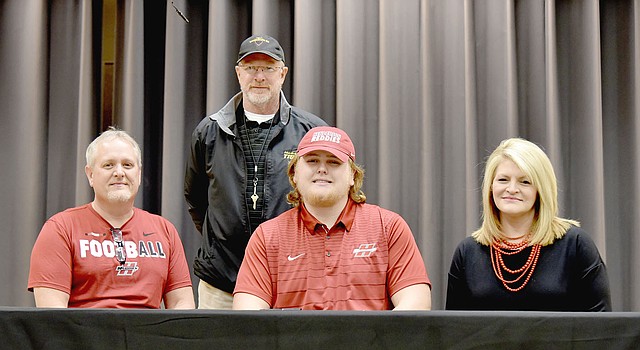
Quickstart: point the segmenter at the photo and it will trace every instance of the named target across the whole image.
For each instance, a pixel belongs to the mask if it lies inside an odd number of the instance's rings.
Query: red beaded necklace
[[[535,269],[539,257],[541,245],[533,245],[531,251],[527,260],[521,268],[513,270],[507,267],[503,260],[503,255],[511,256],[520,253],[527,247],[529,243],[528,238],[519,243],[511,243],[503,240],[499,241],[494,241],[490,248],[491,259],[494,272],[499,280],[501,281],[506,289],[512,292],[517,292],[524,288],[529,281]],[[512,274],[519,274],[515,279],[509,280],[503,276],[503,271]],[[513,288],[509,286],[521,280],[526,275],[524,282],[517,288]]]

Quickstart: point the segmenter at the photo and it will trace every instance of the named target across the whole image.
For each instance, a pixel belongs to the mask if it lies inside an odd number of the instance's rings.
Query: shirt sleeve
[[[171,253],[169,257],[169,268],[166,285],[164,290],[164,294],[176,289],[186,287],[192,286],[190,272],[184,251],[184,248],[179,235],[174,225],[167,220],[164,220],[166,229],[168,231],[168,235],[171,246]]]
[[[245,255],[239,270],[234,294],[239,293],[247,293],[253,295],[262,299],[268,303],[270,307],[273,307],[273,299],[274,293],[269,268],[264,232],[262,226],[259,226],[251,237],[246,248]]]
[[[464,240],[457,247],[453,255],[448,275],[448,279],[445,310],[461,310],[465,309],[465,301],[469,300],[470,296],[469,289],[468,291],[465,270],[464,246]]]
[[[206,173],[206,151],[205,153],[206,146],[203,141],[199,130],[200,126],[198,126],[192,135],[189,157],[187,157],[184,186],[184,194],[188,207],[189,213],[198,231],[202,233],[202,227],[208,204],[208,177]]]
[[[389,236],[389,262],[388,281],[389,295],[393,295],[398,291],[408,286],[423,283],[428,284],[431,288],[431,284],[427,274],[423,258],[418,248],[412,233],[408,225],[400,215],[395,214],[390,216],[389,223],[385,226]]]
[[[72,259],[71,242],[70,238],[71,234],[64,226],[57,222],[53,218],[45,222],[37,238],[33,248],[30,260],[30,268],[27,289],[32,292],[34,287],[43,287],[55,289],[70,294],[72,281],[72,268],[73,264]]]
[[[586,311],[611,311],[612,307],[610,294],[609,283],[606,267],[601,257],[595,244],[587,234],[579,233],[576,243],[576,254],[578,289],[576,297],[579,298],[580,304],[579,309]]]

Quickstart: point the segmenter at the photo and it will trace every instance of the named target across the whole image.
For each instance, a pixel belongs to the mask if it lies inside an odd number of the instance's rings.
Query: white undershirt
[[[267,114],[269,115],[259,114],[253,113],[245,110],[245,115],[248,120],[253,121],[258,123],[262,123],[267,122],[273,118],[275,114]]]

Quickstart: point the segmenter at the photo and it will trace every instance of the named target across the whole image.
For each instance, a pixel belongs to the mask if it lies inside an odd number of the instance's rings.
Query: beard
[[[267,87],[269,91],[264,91],[260,93],[257,92],[253,89],[248,86],[243,88],[244,96],[251,104],[258,106],[264,106],[274,102],[274,100],[279,101],[280,95],[280,91],[283,85],[275,85],[261,86],[263,87]],[[262,91],[262,89],[258,89],[258,91]]]
[[[264,105],[270,102],[272,98],[272,94],[271,93],[267,94],[261,94],[250,92],[248,93],[247,94],[247,98],[252,104],[257,105]]]
[[[114,191],[110,191],[107,193],[107,197],[109,201],[116,202],[123,202],[123,203],[128,201],[132,198],[133,194],[128,190],[118,190]]]
[[[314,194],[303,196],[303,201],[308,204],[312,206],[319,207],[330,207],[334,205],[339,202],[339,201],[343,196],[336,193],[331,193],[329,194]]]
[[[350,188],[342,189],[335,189],[331,191],[301,191],[298,187],[298,192],[300,193],[301,197],[304,202],[311,206],[320,207],[330,207],[335,205],[341,202],[345,197],[349,197]]]

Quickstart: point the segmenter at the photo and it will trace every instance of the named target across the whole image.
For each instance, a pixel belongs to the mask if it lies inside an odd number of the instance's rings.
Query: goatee
[[[123,203],[128,201],[131,199],[132,195],[129,191],[112,191],[107,194],[107,197],[109,201],[118,202],[123,202]]]

